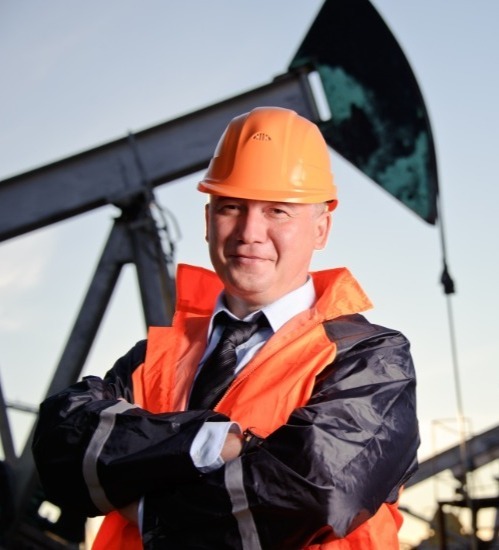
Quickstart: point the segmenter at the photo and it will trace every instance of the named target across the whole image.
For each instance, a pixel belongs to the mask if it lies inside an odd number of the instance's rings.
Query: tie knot
[[[224,329],[221,338],[221,340],[229,342],[236,347],[249,339],[260,327],[268,326],[268,322],[263,314],[259,315],[255,321],[249,322],[232,319],[226,312],[219,312],[215,319],[216,324],[224,326]]]

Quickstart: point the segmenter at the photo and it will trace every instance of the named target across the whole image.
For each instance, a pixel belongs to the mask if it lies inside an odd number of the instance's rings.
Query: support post
[[[169,275],[159,233],[144,194],[140,194],[124,210],[122,216],[116,219],[77,317],[46,395],[51,395],[76,382],[80,375],[108,305],[122,268],[127,263],[135,263],[141,294],[146,325],[167,326],[172,320],[174,299],[170,292],[174,285]],[[15,501],[17,521],[13,528],[14,533],[25,518],[26,510],[37,488],[38,480],[31,450],[34,434],[34,427],[27,440],[23,452],[15,464]]]

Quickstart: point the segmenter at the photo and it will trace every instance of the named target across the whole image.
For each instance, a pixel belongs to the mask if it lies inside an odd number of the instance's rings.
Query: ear
[[[316,227],[315,250],[321,250],[326,246],[328,238],[332,223],[332,220],[330,212],[323,212],[318,218],[316,222]]]
[[[209,230],[209,225],[210,215],[209,208],[210,206],[208,202],[205,206],[205,238],[206,242],[209,242],[209,236],[208,238]]]

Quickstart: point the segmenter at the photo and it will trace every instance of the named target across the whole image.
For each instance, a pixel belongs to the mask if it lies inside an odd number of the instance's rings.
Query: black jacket
[[[188,449],[203,422],[227,420],[225,416],[208,410],[154,414],[118,401],[121,397],[133,404],[132,372],[144,361],[146,341],[140,342],[111,369],[103,380],[91,376],[42,403],[33,449],[41,480],[49,499],[61,506],[76,509],[90,516],[108,512],[107,506],[118,508],[144,496],[144,544],[147,549],[180,548],[242,548],[241,537],[227,486],[228,477],[238,468],[244,478],[246,506],[251,512],[261,548],[301,548],[320,532],[344,536],[373,514],[383,502],[394,502],[402,485],[416,469],[416,453],[419,443],[415,397],[415,376],[407,339],[398,332],[371,324],[360,315],[348,315],[324,323],[325,334],[338,346],[337,358],[317,378],[312,396],[307,405],[294,411],[287,423],[233,462],[212,473],[200,475],[192,463]],[[102,418],[108,416],[108,430],[102,444],[97,472],[85,472],[82,464],[96,429],[102,429]],[[93,476],[97,476],[105,495],[100,509],[88,495]]]

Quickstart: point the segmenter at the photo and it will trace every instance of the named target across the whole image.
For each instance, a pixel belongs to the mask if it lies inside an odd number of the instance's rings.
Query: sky
[[[496,176],[499,139],[498,21],[499,3],[494,0],[371,0],[405,52],[425,99],[436,147],[443,222],[438,228],[425,223],[333,151],[331,157],[340,199],[328,246],[314,257],[313,269],[347,266],[359,280],[376,307],[366,315],[371,321],[401,330],[410,339],[418,376],[418,408],[422,437],[421,460],[459,441],[459,412],[463,413],[468,436],[498,425],[498,395],[497,324],[499,265],[496,240],[499,234],[499,187]],[[254,0],[250,2],[188,0],[180,2],[126,0],[50,2],[3,0],[0,6],[0,180],[52,162],[192,112],[271,82],[285,72],[322,4],[322,0]],[[0,244],[0,380],[6,401],[37,406],[44,396],[118,210],[111,205]],[[103,373],[145,333],[134,269],[126,266],[82,375]],[[156,189],[156,198],[166,213],[176,246],[176,260],[210,267],[204,240],[203,207],[206,197],[194,190],[201,172]],[[445,478],[423,491],[411,488],[403,497],[411,508],[428,518],[434,514],[434,498],[448,498],[456,484]],[[20,451],[34,416],[9,408],[16,448]],[[442,269],[441,227],[445,236],[448,265],[458,292],[446,298],[439,282]],[[498,463],[473,477],[477,490],[493,496]],[[407,529],[422,530],[420,523],[409,519]],[[451,350],[451,325],[456,345],[456,361]]]

